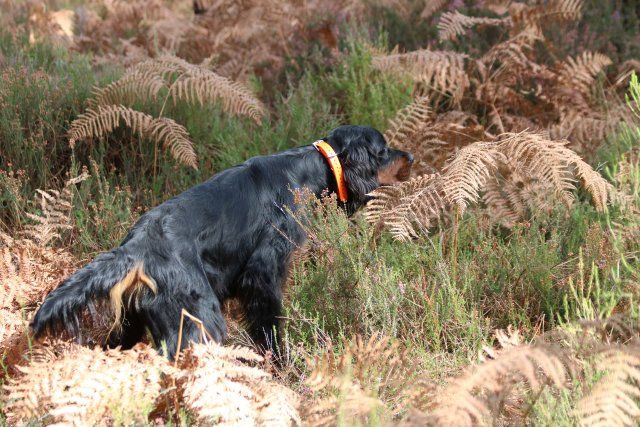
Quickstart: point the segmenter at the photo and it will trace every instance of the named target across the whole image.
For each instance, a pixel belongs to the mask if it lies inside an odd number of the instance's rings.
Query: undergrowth
[[[640,235],[640,129],[637,51],[638,21],[627,3],[565,0],[517,2],[400,1],[396,0],[310,2],[306,12],[295,2],[216,2],[214,8],[194,17],[191,2],[133,1],[82,5],[74,35],[63,35],[54,24],[59,3],[0,1],[0,81],[0,424],[107,421],[117,423],[181,425],[243,422],[318,425],[468,425],[482,424],[607,425],[613,416],[598,412],[607,407],[623,425],[638,423],[638,319]],[[118,244],[141,213],[222,170],[250,158],[310,143],[344,122],[380,128],[391,143],[414,152],[419,181],[373,194],[388,203],[373,222],[372,208],[348,218],[331,196],[318,200],[304,196],[293,210],[307,231],[309,241],[294,254],[286,290],[281,336],[284,360],[277,366],[237,344],[250,345],[228,309],[232,334],[226,348],[210,344],[193,347],[176,366],[159,358],[144,344],[125,354],[54,342],[33,346],[26,324],[46,293],[82,263]],[[77,118],[101,107],[119,116],[113,126],[96,130]],[[181,130],[175,140],[159,139],[156,124]],[[183,80],[191,95],[175,92]],[[120,80],[123,89],[104,96]],[[130,398],[140,399],[145,405],[132,408]],[[76,394],[66,394],[65,384],[74,384]],[[544,17],[550,9],[560,24]],[[9,22],[16,27],[10,34],[2,25]],[[519,151],[514,147],[534,147],[539,151]]]

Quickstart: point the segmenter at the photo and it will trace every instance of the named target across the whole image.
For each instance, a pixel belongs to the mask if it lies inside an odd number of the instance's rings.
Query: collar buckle
[[[336,154],[334,150],[332,153],[324,153],[320,150],[319,146],[321,143],[325,143],[325,141],[323,140],[318,140],[312,143],[312,144],[316,149],[318,151],[322,153],[327,159],[331,159],[337,157],[337,152]]]

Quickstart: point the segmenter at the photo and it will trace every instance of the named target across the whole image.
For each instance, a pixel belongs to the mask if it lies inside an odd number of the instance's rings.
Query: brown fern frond
[[[70,144],[73,148],[76,142],[82,139],[97,137],[102,137],[110,133],[119,126],[122,121],[135,132],[144,133],[149,127],[153,119],[150,115],[121,105],[117,106],[112,105],[106,106],[99,105],[97,108],[88,110],[72,122],[69,130]]]
[[[177,58],[171,55],[162,55],[160,57],[143,61],[135,65],[127,71],[131,73],[136,73],[142,75],[159,75],[164,80],[169,80],[187,72],[193,67],[197,67],[197,66],[179,58]]]
[[[560,83],[579,91],[585,96],[589,97],[592,91],[595,77],[606,67],[612,64],[612,60],[603,54],[586,51],[575,58],[570,57],[560,66],[559,77]]]
[[[538,72],[541,67],[529,57],[534,47],[535,42],[542,39],[542,35],[531,31],[523,31],[506,40],[491,47],[480,59],[483,64],[490,68],[497,68],[489,79],[497,79],[509,73],[520,73],[524,70],[528,70],[534,72]]]
[[[470,83],[469,78],[465,70],[465,62],[467,55],[446,51],[417,50],[409,53],[374,56],[372,60],[373,67],[385,72],[392,72],[410,76],[417,85],[417,91],[424,96],[431,96],[432,100],[438,100],[444,95],[450,95],[454,103],[459,103]]]
[[[321,427],[331,425],[338,425],[337,421],[341,419],[346,419],[355,420],[358,425],[369,425],[374,419],[378,421],[381,417],[380,412],[384,412],[384,405],[379,399],[370,396],[354,383],[345,378],[340,383],[334,382],[335,392],[327,397],[316,399],[305,408],[304,416],[305,424],[314,427]]]
[[[410,240],[428,232],[452,206],[456,206],[459,214],[463,213],[468,204],[477,202],[480,197],[480,192],[503,158],[494,142],[477,142],[461,149],[443,171],[442,175],[437,174],[422,176],[392,187],[382,187],[372,193],[373,199],[367,206],[364,215],[368,222],[375,225],[380,224],[384,225],[394,237],[400,240]]]
[[[149,125],[147,132],[152,139],[157,141],[170,150],[174,158],[181,163],[198,170],[197,156],[194,150],[193,144],[189,138],[186,128],[169,118],[162,117],[154,119]]]
[[[230,80],[211,71],[206,71],[193,76],[189,76],[178,80],[171,86],[170,93],[174,100],[185,100],[188,102],[194,102],[196,101],[202,105],[213,102],[221,101],[223,109],[230,114],[241,115],[249,117],[259,124],[264,114],[264,108],[260,102],[251,94],[249,90],[239,83]]]
[[[584,187],[589,193],[597,210],[605,210],[613,187],[603,177],[580,158],[577,154],[567,147],[568,141],[550,141],[539,135],[523,133],[515,135],[505,135],[505,139],[500,142],[500,148],[506,157],[516,162],[516,168],[521,171],[526,171],[527,175],[552,185],[554,190],[566,203],[570,204],[573,198],[570,192],[575,189],[574,176],[582,181]]]
[[[373,225],[383,224],[396,239],[407,241],[418,237],[422,234],[427,234],[429,229],[438,223],[441,217],[446,210],[448,205],[444,194],[442,177],[437,174],[432,175],[424,175],[407,181],[395,186],[381,187],[370,194],[374,199],[369,202],[364,213],[366,220]]]
[[[582,426],[596,426],[601,427],[615,425],[635,426],[640,418],[640,407],[637,402],[640,396],[640,351],[636,348],[618,348],[614,347],[602,354],[596,364],[597,370],[607,372],[576,405],[574,411]]]
[[[483,345],[478,358],[481,363],[491,359],[495,359],[503,352],[519,346],[523,344],[522,337],[519,330],[514,328],[512,325],[508,325],[507,329],[496,329],[493,334],[498,347]]]
[[[5,309],[13,311],[19,314],[22,309],[29,311],[35,308],[36,304],[67,275],[76,267],[77,261],[69,252],[61,249],[54,249],[29,239],[14,239],[0,232],[0,276],[2,280],[0,287],[2,294],[0,298],[0,309]]]
[[[513,187],[510,181],[504,182],[495,177],[493,177],[487,181],[482,199],[486,207],[486,216],[490,224],[501,224],[509,228],[513,227],[526,214],[526,202],[520,196],[520,192],[517,187]]]
[[[251,365],[263,361],[262,357],[247,348],[239,347],[224,347],[212,342],[208,344],[197,344],[188,349],[178,363],[183,370],[179,379],[186,406],[192,410],[203,423],[223,423],[229,425],[254,425],[261,419],[266,420],[273,419],[275,413],[279,414],[279,422],[285,425],[299,422],[299,416],[297,412],[298,398],[296,394],[282,386],[274,384],[270,374],[256,366]],[[270,401],[266,399],[275,394],[279,395],[278,400]]]
[[[5,394],[2,398],[11,423],[21,423],[36,419],[64,423],[68,425],[95,425],[110,420],[114,422],[125,419],[140,423],[145,422],[161,392],[161,373],[170,370],[167,361],[151,348],[141,345],[132,350],[122,352],[115,350],[105,352],[101,349],[93,350],[72,344],[63,344],[61,349],[49,348],[38,349],[29,365],[19,368],[22,374],[3,387]]]
[[[561,111],[559,121],[548,128],[549,134],[551,139],[564,140],[570,141],[570,147],[581,155],[588,159],[593,159],[597,151],[606,141],[607,136],[617,130],[624,119],[618,117],[614,114],[601,114],[594,112],[575,110]]]
[[[582,185],[591,196],[595,208],[599,211],[605,211],[611,196],[614,191],[614,187],[599,173],[588,164],[581,159],[576,153],[564,146],[557,147],[560,156],[565,157],[568,166],[574,168],[576,177],[581,180]]]
[[[0,309],[0,358],[3,356],[10,344],[9,342],[11,337],[12,337],[21,330],[26,328],[26,321],[25,323],[19,311],[13,311],[1,308]]]
[[[519,2],[515,2],[510,5],[509,12],[511,18],[514,24],[514,29],[517,32],[524,29],[534,29],[539,32],[538,28],[547,26],[553,23],[563,23],[577,21],[582,18],[583,0],[552,0],[538,5],[529,6]]]
[[[583,0],[552,0],[546,5],[548,9],[543,16],[550,16],[554,19],[559,19],[567,21],[577,21],[582,18]]]
[[[507,163],[500,166],[498,174],[489,181],[483,196],[483,201],[485,205],[485,209],[482,213],[488,224],[501,224],[507,227],[511,227],[529,218],[537,212],[544,212],[550,214],[559,201],[556,197],[554,188],[550,183],[535,179],[527,175],[525,171],[520,171],[514,162],[508,160]]]
[[[513,166],[516,170],[542,182],[546,182],[552,185],[554,190],[568,206],[574,198],[569,191],[574,190],[574,178],[567,166],[566,159],[559,155],[559,147],[568,142],[550,141],[539,134],[525,133],[516,134],[504,134],[499,144],[499,148],[506,158],[513,162]]]
[[[171,55],[164,55],[158,58],[142,62],[133,67],[121,78],[102,89],[98,89],[90,103],[90,109],[94,109],[98,106],[129,104],[135,100],[154,99],[162,89],[169,88],[169,94],[174,101],[183,100],[190,102],[196,102],[202,105],[210,103],[221,102],[224,111],[231,114],[247,116],[259,123],[265,112],[264,106],[246,87],[225,77],[221,76],[206,68],[206,64],[196,65]]]
[[[343,342],[344,350],[339,356],[331,349],[316,358],[310,367],[312,371],[306,383],[317,394],[326,396],[310,403],[305,416],[315,425],[325,425],[334,423],[337,417],[346,417],[363,421],[369,417],[372,411],[383,409],[383,402],[388,402],[392,413],[397,413],[404,405],[402,391],[408,387],[412,379],[406,353],[400,349],[399,343],[376,333],[366,340],[358,336],[347,342]]]
[[[496,143],[490,142],[477,142],[460,150],[443,171],[443,189],[448,202],[455,205],[461,215],[470,203],[476,203],[480,198],[479,192],[498,167],[498,163],[504,160],[503,156],[497,149]]]
[[[388,144],[397,147],[407,147],[407,141],[413,139],[432,119],[430,105],[430,99],[427,97],[417,97],[412,103],[400,110],[390,122],[388,129],[385,131],[384,136]]]
[[[425,5],[420,15],[421,19],[428,19],[438,12],[446,7],[450,0],[426,0]]]
[[[613,187],[574,152],[566,147],[568,141],[552,141],[539,134],[523,132],[518,134],[503,134],[495,141],[471,143],[458,150],[443,170],[442,175],[423,176],[393,187],[382,187],[372,193],[373,199],[365,210],[365,218],[373,225],[384,225],[398,239],[406,240],[414,238],[425,232],[453,206],[461,215],[469,204],[477,203],[485,192],[484,202],[495,213],[494,218],[506,224],[514,224],[517,217],[534,210],[550,210],[552,206],[548,200],[549,194],[554,194],[567,205],[571,204],[576,181],[580,179],[584,188],[590,195],[597,210],[603,211],[615,191]]]
[[[27,213],[27,216],[36,223],[29,226],[22,232],[27,236],[44,245],[49,244],[52,240],[60,238],[59,232],[72,228],[70,221],[70,214],[72,207],[70,200],[70,194],[62,194],[56,190],[45,191],[38,189],[36,191],[40,197],[40,206],[43,213],[39,215]]]
[[[117,106],[112,105],[106,106],[99,105],[94,109],[90,109],[72,122],[69,133],[70,137],[70,143],[73,147],[77,140],[94,137],[102,137],[110,133],[123,122],[128,127],[143,136],[151,138],[169,148],[175,159],[187,165],[197,169],[196,155],[186,129],[171,119],[165,118],[155,119],[147,114],[121,105]]]
[[[495,18],[472,17],[462,14],[457,10],[453,12],[447,12],[442,15],[438,23],[439,37],[440,41],[451,40],[456,40],[460,36],[465,34],[467,30],[478,25],[505,26],[510,26],[510,18],[503,18],[505,19]]]
[[[174,56],[166,55],[154,60],[148,61],[140,65],[135,69],[160,74],[166,79],[175,74],[177,78],[170,88],[170,95],[175,100],[185,100],[189,102],[196,102],[203,104],[221,101],[223,108],[227,113],[247,116],[259,123],[264,114],[264,107],[247,88],[240,84],[209,70],[203,66],[195,65]]]
[[[88,172],[84,169],[81,174],[74,178],[68,180],[61,191],[53,190],[44,191],[40,189],[36,190],[39,196],[40,213],[36,214],[27,213],[27,216],[36,223],[28,226],[21,232],[43,246],[48,245],[51,241],[60,237],[60,231],[72,229],[71,218],[71,214],[73,199],[73,195],[72,188],[77,184],[89,178]]]
[[[98,88],[94,90],[93,96],[89,101],[88,108],[94,108],[101,106],[127,104],[129,105],[137,101],[144,101],[152,99],[156,99],[161,89],[166,88],[166,84],[161,75],[151,71],[144,71],[134,68],[119,79],[103,88]]]
[[[407,121],[407,130],[401,129],[402,139],[397,134],[393,136],[395,147],[411,152],[414,156],[415,160],[411,171],[416,175],[433,173],[440,171],[449,159],[460,149],[472,143],[486,139],[484,127],[478,124],[474,115],[454,110],[437,116],[435,120],[420,121],[420,119]],[[386,135],[391,132],[387,131]]]
[[[256,410],[258,414],[256,421],[256,425],[279,427],[301,426],[302,422],[298,410],[299,402],[299,398],[294,391],[280,384],[274,382],[267,384],[262,384],[257,393],[260,397],[256,405]]]
[[[550,347],[517,346],[500,354],[494,359],[468,369],[466,373],[454,380],[440,392],[436,408],[431,414],[431,420],[435,425],[452,426],[472,426],[480,424],[493,412],[497,412],[510,394],[517,393],[519,389],[513,386],[518,383],[526,383],[531,390],[539,390],[544,383],[559,388],[567,387],[568,371],[561,355]]]

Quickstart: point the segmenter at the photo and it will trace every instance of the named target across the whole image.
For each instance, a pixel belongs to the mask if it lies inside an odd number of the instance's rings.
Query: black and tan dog
[[[79,314],[86,308],[93,312],[98,301],[111,301],[119,328],[110,335],[109,344],[130,347],[140,340],[148,327],[156,344],[165,343],[170,359],[176,352],[182,308],[201,319],[208,333],[218,342],[225,340],[226,328],[220,305],[228,298],[237,298],[241,303],[249,333],[257,345],[265,349],[277,343],[276,330],[281,307],[282,287],[291,252],[305,240],[303,229],[284,207],[294,205],[293,189],[307,188],[318,197],[327,190],[337,193],[341,205],[351,214],[367,202],[367,194],[381,185],[407,180],[413,158],[409,153],[388,148],[383,136],[373,128],[360,126],[343,126],[333,130],[328,137],[313,144],[266,156],[259,156],[217,174],[207,181],[188,190],[144,214],[135,225],[118,248],[101,254],[66,280],[49,294],[35,316],[31,326],[35,334],[64,329],[77,337],[80,331]],[[193,322],[184,322],[183,344],[198,340],[201,333]]]

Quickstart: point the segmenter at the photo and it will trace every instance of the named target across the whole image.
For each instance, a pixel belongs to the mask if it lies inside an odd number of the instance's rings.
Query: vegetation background
[[[640,416],[640,327],[638,320],[640,233],[640,86],[634,73],[640,68],[640,9],[635,1],[557,0],[241,0],[87,0],[0,0],[0,425],[192,425],[636,425]],[[141,213],[219,171],[251,157],[309,143],[343,123],[370,125],[382,130],[390,143],[416,154],[414,178],[401,186],[377,190],[375,202],[353,218],[347,218],[332,199],[300,198],[310,242],[295,255],[286,294],[281,367],[255,354],[231,303],[226,309],[231,327],[231,341],[222,346],[206,341],[186,351],[173,365],[144,343],[129,351],[100,349],[112,313],[101,322],[88,312],[83,346],[58,339],[35,343],[29,336],[27,323],[43,297],[65,277],[100,252],[116,246]]]

